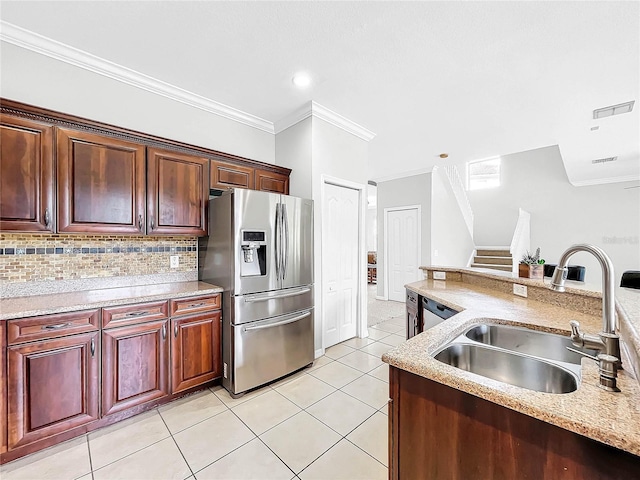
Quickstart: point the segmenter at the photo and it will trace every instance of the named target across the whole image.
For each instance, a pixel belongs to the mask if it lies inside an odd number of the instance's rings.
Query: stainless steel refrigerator
[[[300,369],[314,361],[313,257],[313,201],[279,194],[241,189],[232,189],[212,198],[209,205],[209,237],[202,237],[199,242],[199,279],[224,287],[222,328],[223,386],[234,396]]]

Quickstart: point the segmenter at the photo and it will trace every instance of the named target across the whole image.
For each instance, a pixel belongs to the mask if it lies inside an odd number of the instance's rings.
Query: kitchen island
[[[610,393],[598,388],[598,369],[595,362],[585,357],[582,361],[581,382],[574,392],[562,394],[543,393],[514,386],[474,374],[437,361],[433,357],[443,346],[476,324],[510,324],[553,333],[569,334],[569,320],[578,320],[584,332],[597,333],[602,327],[600,295],[596,292],[568,289],[567,293],[548,292],[543,282],[463,269],[438,269],[447,272],[447,281],[428,279],[407,285],[408,289],[460,311],[457,315],[413,338],[383,356],[383,360],[390,364],[390,478],[633,478],[640,469],[640,388],[634,368],[638,363],[636,316],[640,292],[624,291],[618,295],[617,312],[621,328],[624,369],[618,375],[619,393]],[[512,294],[513,282],[528,286],[529,298],[521,298]],[[426,268],[427,276],[431,278],[431,268]]]

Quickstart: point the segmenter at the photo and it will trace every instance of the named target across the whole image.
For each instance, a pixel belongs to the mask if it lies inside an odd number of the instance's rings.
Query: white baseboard
[[[375,299],[378,300],[386,301],[389,299],[383,296],[380,296],[376,295]]]
[[[314,358],[316,359],[324,355],[326,349],[322,348],[314,351],[316,352],[314,353],[315,357]]]

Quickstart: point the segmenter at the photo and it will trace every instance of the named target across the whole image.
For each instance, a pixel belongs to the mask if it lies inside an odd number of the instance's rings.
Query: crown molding
[[[269,133],[274,134],[274,127],[273,123],[253,115],[249,114],[154,78],[96,56],[84,51],[22,28],[7,22],[0,20],[0,40],[84,69],[170,99],[214,114]]]
[[[610,177],[593,179],[589,180],[576,181],[570,180],[570,182],[573,186],[578,187],[595,185],[627,182],[640,181],[640,175],[626,175],[624,176]]]
[[[376,134],[356,123],[319,104],[315,101],[311,101],[297,110],[296,110],[279,121],[275,123],[275,134],[279,133],[288,128],[312,116],[323,120],[366,141],[372,140]]]

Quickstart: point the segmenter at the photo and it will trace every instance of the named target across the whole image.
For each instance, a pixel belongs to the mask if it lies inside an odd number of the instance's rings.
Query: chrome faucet
[[[570,321],[571,331],[571,340],[575,346],[594,349],[601,352],[595,357],[578,352],[599,362],[600,378],[599,386],[609,391],[619,391],[616,386],[617,370],[622,368],[619,336],[616,332],[617,328],[615,313],[614,290],[614,272],[611,260],[603,250],[596,246],[585,244],[577,244],[568,248],[562,255],[552,277],[551,289],[560,292],[566,291],[564,286],[568,270],[567,265],[570,257],[575,253],[581,251],[593,254],[598,260],[602,269],[602,299],[603,303],[602,318],[602,330],[597,336],[580,332],[579,323],[575,321]]]

